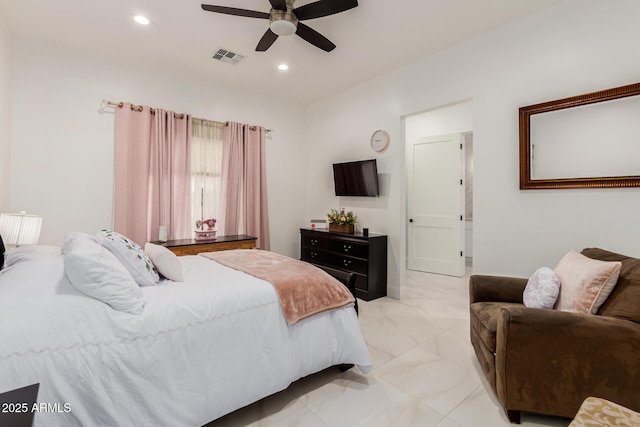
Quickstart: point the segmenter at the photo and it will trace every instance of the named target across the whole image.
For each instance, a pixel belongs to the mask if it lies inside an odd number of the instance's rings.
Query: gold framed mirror
[[[520,180],[520,189],[618,188],[623,187],[640,187],[640,83],[628,85],[519,108]]]

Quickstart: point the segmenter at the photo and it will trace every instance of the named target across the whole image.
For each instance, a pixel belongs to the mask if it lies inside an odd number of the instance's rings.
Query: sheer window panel
[[[191,210],[192,222],[194,229],[197,220],[212,218],[218,218],[218,212],[220,201],[220,189],[222,162],[222,137],[223,125],[218,123],[194,119],[192,124],[191,167]]]

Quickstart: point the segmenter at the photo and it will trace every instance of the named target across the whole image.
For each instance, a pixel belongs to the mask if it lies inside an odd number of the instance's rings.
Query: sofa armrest
[[[523,410],[567,417],[574,417],[585,397],[596,396],[611,400],[636,411],[640,410],[640,394],[636,391],[640,380],[640,324],[625,320],[609,317],[521,307],[506,307],[501,310],[498,320],[496,339],[496,391],[507,410]]]
[[[529,279],[498,276],[482,275],[472,275],[469,280],[469,295],[470,303],[490,301],[497,302],[502,302],[523,303],[523,292]]]

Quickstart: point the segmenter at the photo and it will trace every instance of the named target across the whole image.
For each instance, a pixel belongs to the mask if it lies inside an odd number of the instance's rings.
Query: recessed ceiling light
[[[278,67],[279,70],[283,71],[288,70],[289,66],[285,64],[280,64]]]
[[[142,15],[136,15],[134,18],[134,20],[138,23],[142,25],[149,25],[150,23],[149,19]]]

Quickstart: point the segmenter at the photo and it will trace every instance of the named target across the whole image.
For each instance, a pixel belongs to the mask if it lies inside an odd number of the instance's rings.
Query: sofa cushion
[[[478,335],[488,349],[495,353],[496,349],[496,334],[499,315],[502,308],[507,307],[524,307],[524,304],[501,302],[478,302],[470,305],[470,317],[471,327]]]
[[[634,258],[611,252],[598,248],[587,248],[582,251],[582,254],[590,258],[606,261],[621,261],[622,263],[617,285],[598,311],[599,315],[614,317],[640,323],[640,288],[640,259]]]
[[[620,273],[621,261],[613,261],[609,262],[590,258],[575,251],[571,250],[562,258],[554,270],[561,283],[560,292],[555,306],[557,310],[591,314],[596,314],[599,308],[610,294],[617,282]]]

